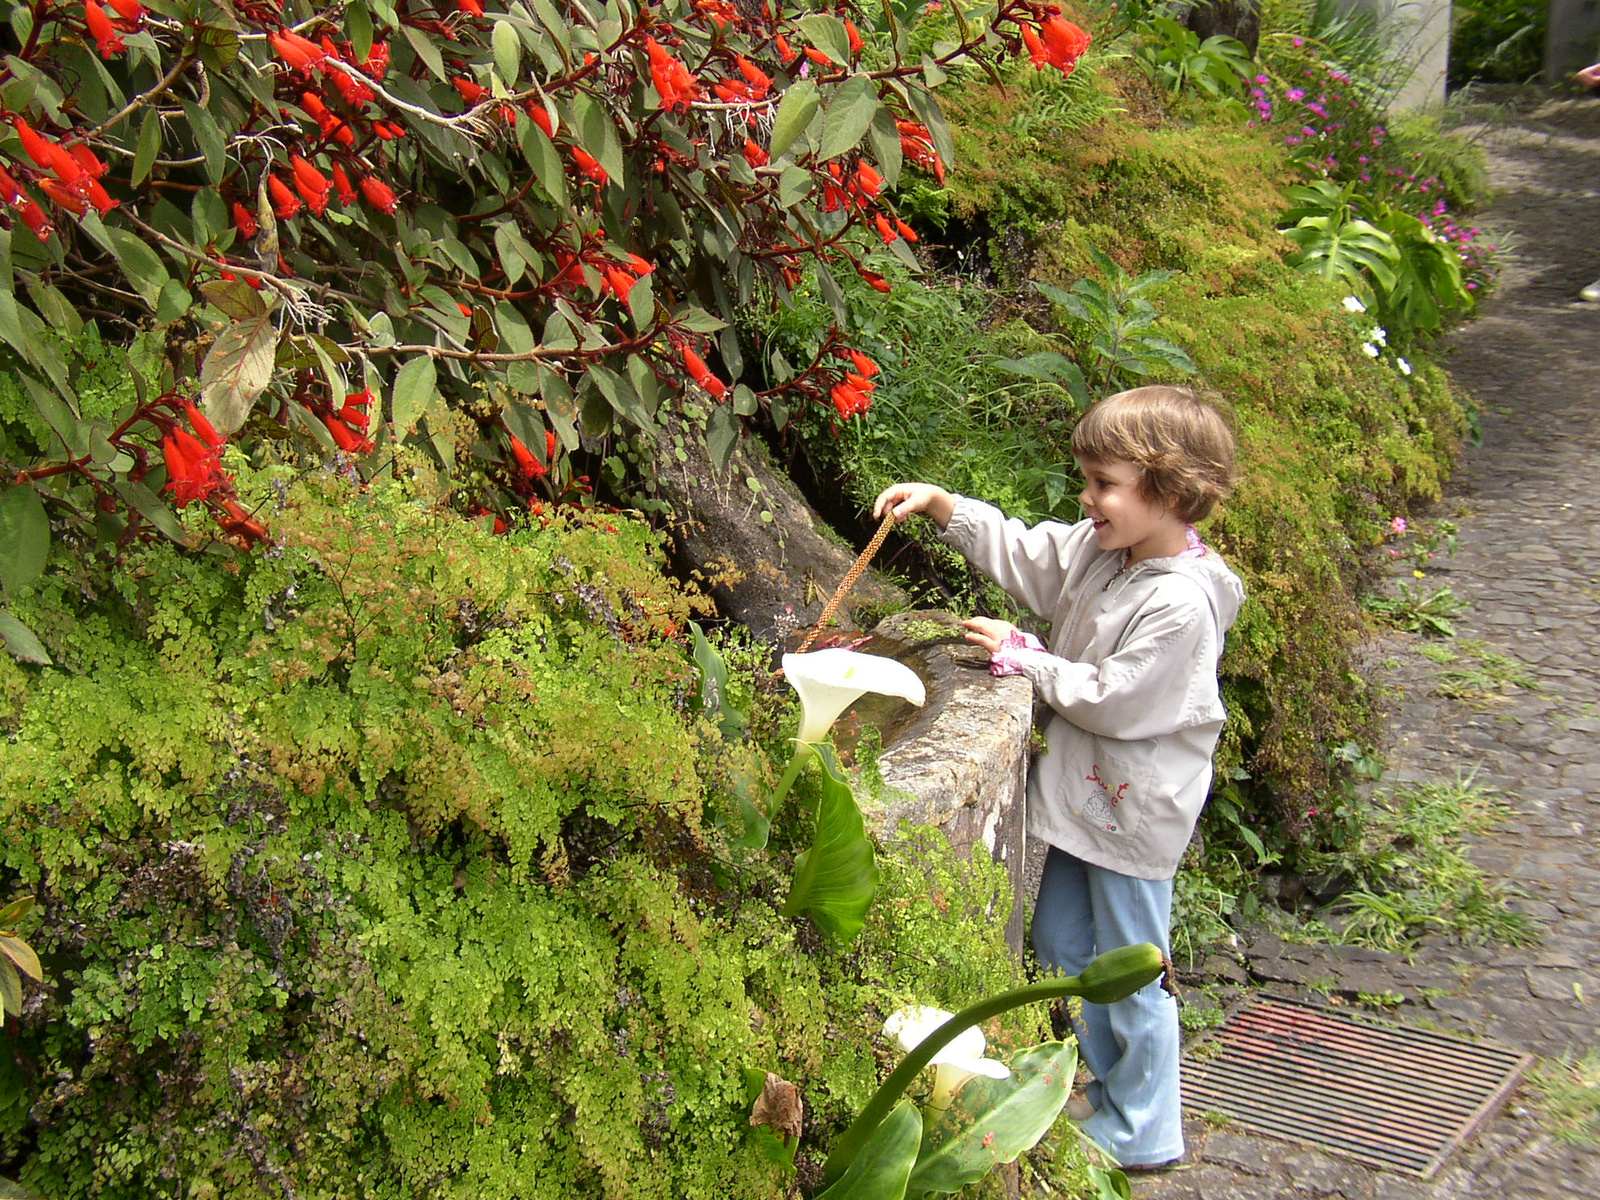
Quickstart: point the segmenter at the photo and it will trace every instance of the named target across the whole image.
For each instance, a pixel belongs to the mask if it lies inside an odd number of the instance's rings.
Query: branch
[[[171,69],[150,91],[134,97],[126,106],[93,130],[66,140],[62,143],[66,148],[99,136],[119,123],[133,112],[149,103],[169,90],[184,70],[196,60],[188,53],[181,56]]]

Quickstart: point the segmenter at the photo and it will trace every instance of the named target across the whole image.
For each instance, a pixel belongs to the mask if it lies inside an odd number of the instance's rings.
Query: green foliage
[[[1536,1064],[1530,1076],[1543,1128],[1560,1141],[1591,1149],[1600,1143],[1600,1051],[1591,1050],[1579,1056],[1570,1052],[1555,1060],[1542,1060]],[[1587,1002],[1580,985],[1574,983],[1574,999],[1580,1003]]]
[[[1254,69],[1249,52],[1236,38],[1220,35],[1202,38],[1170,17],[1155,14],[1134,27],[1138,41],[1135,57],[1169,93],[1175,95],[1191,87],[1209,99],[1225,102],[1229,110],[1243,116],[1246,109],[1237,101]]]
[[[1403,949],[1424,933],[1440,930],[1465,939],[1526,944],[1537,936],[1526,915],[1508,906],[1518,893],[1506,883],[1491,880],[1462,853],[1466,837],[1499,825],[1511,811],[1503,797],[1468,778],[1452,784],[1412,784],[1377,795],[1360,811],[1361,836],[1337,851],[1305,856],[1301,870],[1343,878],[1347,886],[1323,913],[1340,941],[1392,950]]]
[[[1394,597],[1374,595],[1363,597],[1363,607],[1386,623],[1404,631],[1440,637],[1455,637],[1456,631],[1451,619],[1469,606],[1457,596],[1447,584],[1430,590],[1419,583],[1413,584],[1402,581],[1398,586],[1399,595]]]
[[[663,574],[654,534],[627,518],[568,519],[498,537],[389,487],[364,491],[323,473],[244,480],[270,506],[278,541],[269,553],[196,555],[153,543],[110,565],[89,556],[36,582],[14,601],[56,665],[0,665],[0,803],[7,839],[0,879],[38,894],[43,918],[31,934],[53,983],[6,1045],[15,1083],[0,1092],[0,1162],[46,1196],[475,1196],[779,1197],[789,1184],[748,1139],[741,1068],[759,1062],[801,1083],[819,1145],[876,1086],[882,1017],[907,999],[956,1007],[1020,981],[1002,933],[1010,889],[1002,866],[957,861],[937,831],[916,831],[881,849],[879,898],[848,955],[775,910],[793,837],[755,854],[731,844],[743,827],[732,784],[739,771],[770,778],[765,757],[719,735],[678,635],[693,607]],[[1020,1013],[996,1031],[1007,1046],[1039,1041],[1039,1018]],[[774,728],[765,700],[748,707],[753,730]],[[743,709],[752,684],[735,677],[727,689]]]
[[[1060,306],[1079,324],[1068,332],[1078,334],[1078,342],[1087,342],[1085,357],[1093,364],[1078,389],[1082,396],[1081,408],[1088,408],[1088,391],[1109,392],[1152,378],[1180,378],[1194,373],[1194,364],[1182,349],[1153,332],[1157,322],[1155,308],[1143,295],[1170,279],[1173,272],[1161,270],[1147,271],[1134,279],[1099,248],[1091,246],[1089,252],[1107,280],[1104,285],[1089,279],[1077,280],[1068,291],[1037,280],[1034,285],[1043,296]]]
[[[1534,0],[1475,0],[1453,6],[1448,79],[1453,89],[1477,82],[1527,83],[1538,79],[1542,68],[1549,5]]]
[[[4,1022],[7,1012],[20,1016],[23,1010],[22,973],[39,982],[43,981],[43,971],[36,952],[17,932],[17,924],[33,909],[34,897],[25,895],[0,908],[0,1022]]]

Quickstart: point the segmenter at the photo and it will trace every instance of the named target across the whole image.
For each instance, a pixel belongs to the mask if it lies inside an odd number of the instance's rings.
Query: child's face
[[[1085,515],[1093,520],[1097,543],[1102,550],[1129,550],[1132,561],[1177,555],[1187,544],[1186,526],[1164,506],[1152,503],[1140,491],[1142,471],[1136,464],[1122,459],[1083,459],[1079,465],[1086,481],[1080,499]]]

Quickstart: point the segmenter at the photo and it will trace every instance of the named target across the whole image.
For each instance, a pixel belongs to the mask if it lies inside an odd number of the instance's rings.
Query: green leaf
[[[170,277],[160,258],[144,241],[122,228],[103,226],[92,212],[80,220],[80,227],[87,231],[118,260],[128,281],[153,310],[158,307],[162,289]]]
[[[844,941],[852,940],[863,928],[865,915],[875,894],[880,874],[861,813],[831,746],[824,744],[816,749],[824,771],[813,846],[797,857],[791,891],[781,911],[787,917],[808,910],[819,929]]]
[[[869,140],[880,171],[887,187],[891,189],[897,188],[903,163],[903,149],[892,111],[880,103],[873,117],[869,132]]]
[[[15,931],[19,922],[35,907],[35,896],[27,895],[18,898],[0,908],[0,930]]]
[[[420,417],[427,411],[437,390],[437,373],[433,360],[428,355],[420,355],[407,361],[397,372],[392,394],[391,419],[397,429],[414,433]]]
[[[1024,1051],[1010,1062],[1011,1075],[1003,1080],[974,1075],[958,1092],[946,1112],[922,1135],[920,1152],[906,1189],[912,1195],[955,1192],[987,1175],[997,1164],[1011,1162],[1034,1145],[1050,1130],[1070,1094],[1077,1058],[1076,1043],[1050,1042]]]
[[[22,1009],[22,994],[20,977],[16,969],[8,958],[0,957],[0,1018],[9,1013],[20,1016]]]
[[[0,609],[0,638],[12,656],[20,660],[50,666],[52,662],[43,645],[31,629],[6,610]],[[0,927],[6,926],[5,913],[0,910]]]
[[[255,403],[270,382],[274,368],[278,341],[278,332],[269,312],[263,312],[231,324],[219,334],[203,362],[200,377],[203,411],[218,432],[226,436],[235,432],[243,425]]]
[[[408,24],[401,24],[401,32],[417,57],[424,62],[434,77],[442,82],[448,81],[449,76],[446,71],[441,53],[431,35]]]
[[[706,440],[712,463],[719,472],[725,469],[737,445],[740,429],[739,422],[730,404],[720,404],[713,408],[707,422]]]
[[[620,186],[624,182],[625,164],[620,136],[615,122],[600,102],[585,92],[579,94],[574,103],[578,139],[583,148],[596,159],[609,175],[612,184]]]
[[[809,80],[803,80],[786,89],[775,114],[769,154],[772,159],[776,159],[785,153],[805,131],[811,122],[820,104],[820,98],[816,84]]]
[[[877,1127],[840,1178],[831,1186],[817,1196],[815,1200],[900,1200],[907,1195],[909,1181],[922,1137],[922,1116],[910,1100],[903,1100]]]
[[[374,29],[371,14],[366,4],[359,0],[347,0],[345,8],[345,31],[349,36],[355,59],[359,62],[366,60],[369,55],[374,39]]]
[[[882,106],[875,83],[865,75],[854,75],[840,85],[829,102],[824,116],[819,159],[826,160],[854,148],[868,131]]]
[[[187,536],[187,532],[173,510],[142,482],[120,481],[113,484],[114,488],[132,508],[136,510],[163,534],[175,541],[183,541]]]
[[[149,177],[152,166],[160,154],[162,143],[162,122],[156,109],[153,105],[148,111],[141,126],[132,168],[131,183],[136,187]]]
[[[242,281],[209,280],[199,284],[198,289],[207,302],[219,309],[224,315],[236,321],[258,319],[268,312],[267,302],[260,293]]]
[[[227,138],[208,110],[189,100],[183,100],[182,105],[190,131],[205,160],[205,172],[213,184],[221,183],[227,170]]]
[[[193,305],[193,298],[178,280],[168,279],[161,288],[156,307],[156,321],[158,325],[168,325],[185,316]]]
[[[813,14],[797,21],[797,28],[808,43],[828,56],[836,66],[847,67],[851,58],[848,33],[841,18],[825,14]]]
[[[0,933],[0,952],[10,959],[19,969],[37,981],[43,981],[43,972],[37,955],[27,943],[18,937]]]
[[[928,130],[934,146],[947,169],[956,166],[955,152],[952,139],[941,109],[936,99],[928,89],[914,82],[906,81],[905,95],[917,118]]]
[[[539,185],[560,211],[569,207],[569,196],[563,163],[552,142],[532,120],[519,121],[519,147]]]
[[[0,588],[12,594],[31,583],[42,573],[47,562],[50,543],[49,522],[40,496],[30,484],[12,485],[0,493]]]
[[[522,44],[515,27],[508,20],[496,20],[490,37],[496,69],[502,81],[509,87],[514,85],[520,71]]]
[[[791,165],[785,167],[779,176],[778,203],[785,208],[791,208],[809,195],[813,187],[813,178],[810,172],[800,167]]]

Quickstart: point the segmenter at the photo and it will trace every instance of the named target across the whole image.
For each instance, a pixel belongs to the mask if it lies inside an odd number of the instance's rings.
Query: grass
[[[1560,1141],[1589,1146],[1600,1146],[1600,1050],[1592,1050],[1579,1059],[1571,1056],[1541,1061],[1529,1076],[1545,1130]]]
[[[1492,651],[1482,640],[1460,640],[1454,648],[1439,644],[1424,644],[1418,651],[1431,661],[1450,668],[1440,674],[1434,685],[1433,695],[1481,707],[1508,699],[1515,689],[1532,692],[1542,690],[1538,680],[1529,673],[1524,663],[1512,656]]]
[[[1410,784],[1373,797],[1361,843],[1338,854],[1319,855],[1315,870],[1344,875],[1352,884],[1320,914],[1336,941],[1402,952],[1426,932],[1445,932],[1466,940],[1524,944],[1537,940],[1530,918],[1508,906],[1520,893],[1504,881],[1493,880],[1468,860],[1463,851],[1467,836],[1497,826],[1510,809],[1498,793],[1468,777],[1457,781]]]

